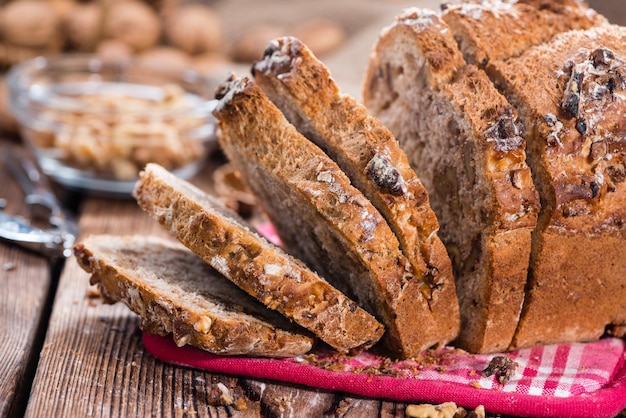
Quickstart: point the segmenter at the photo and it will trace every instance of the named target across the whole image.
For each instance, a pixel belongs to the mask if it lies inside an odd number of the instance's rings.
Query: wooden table
[[[405,404],[373,399],[366,399],[295,386],[215,374],[164,364],[146,353],[141,343],[137,317],[122,305],[103,305],[88,284],[88,275],[81,270],[72,258],[60,263],[51,263],[42,257],[0,242],[0,354],[0,417],[81,417],[154,416],[259,417],[318,417],[322,416],[361,417],[405,417]],[[109,200],[84,196],[75,201],[68,195],[66,201],[77,208],[82,236],[94,233],[126,234],[131,233],[165,235],[158,225],[141,212],[133,201]],[[354,56],[365,57],[382,24],[387,24],[396,12],[373,22],[361,49],[353,43],[348,44],[351,54],[340,55],[331,61],[344,89],[358,94],[358,82],[351,91],[350,81],[361,79],[340,71],[354,61]],[[7,200],[7,213],[24,213],[21,192],[0,166],[0,197]],[[245,402],[243,410],[211,405],[220,381]],[[613,23],[626,24],[626,10],[621,1],[591,0],[591,4],[609,15]],[[212,188],[210,167],[192,181],[206,190]],[[441,1],[422,0],[421,7],[431,6]],[[0,148],[8,143],[7,138],[0,138]]]

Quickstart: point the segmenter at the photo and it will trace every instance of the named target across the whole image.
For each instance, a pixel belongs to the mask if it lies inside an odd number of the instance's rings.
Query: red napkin
[[[608,338],[595,342],[552,345],[518,350],[504,354],[472,355],[460,350],[447,347],[439,350],[428,350],[416,359],[390,363],[388,359],[366,352],[353,357],[328,351],[287,359],[276,359],[218,356],[187,346],[178,348],[170,338],[144,334],[143,341],[148,352],[165,362],[216,372],[300,384],[311,387],[377,398],[416,403],[441,403],[451,401],[470,410],[482,405],[491,413],[521,416],[546,417],[613,417],[626,407],[626,384],[625,343],[621,339]],[[486,378],[482,374],[494,357],[503,355],[518,365],[508,382],[501,384],[497,373]]]

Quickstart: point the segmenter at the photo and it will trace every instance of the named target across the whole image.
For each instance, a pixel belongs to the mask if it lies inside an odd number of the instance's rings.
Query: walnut
[[[200,116],[190,114],[186,117],[181,114],[175,118],[165,116],[150,118],[132,117],[128,114],[130,110],[147,113],[153,111],[157,115],[162,112],[191,110],[193,103],[187,100],[184,91],[179,85],[163,85],[160,98],[153,100],[126,94],[120,92],[105,94],[87,94],[77,95],[72,98],[86,109],[97,108],[105,108],[109,110],[107,120],[103,119],[101,113],[92,113],[79,110],[69,112],[62,109],[50,108],[43,111],[42,118],[48,121],[48,126],[53,124],[59,128],[54,131],[36,131],[36,136],[32,135],[41,147],[52,148],[63,157],[64,162],[78,169],[88,169],[94,172],[118,179],[130,180],[136,178],[138,171],[149,162],[156,162],[171,170],[184,166],[200,159],[205,153],[204,145],[193,135],[196,129],[205,124],[205,120]]]
[[[60,50],[62,43],[62,38],[60,28],[60,22],[53,8],[46,2],[35,0],[23,0],[12,2],[5,6],[2,11],[0,23],[0,30],[4,39],[13,45],[32,48],[51,48],[55,50]]]
[[[133,55],[132,49],[125,43],[116,39],[106,39],[99,43],[96,48],[96,53],[104,62],[119,63],[129,61]]]
[[[366,167],[366,174],[379,188],[388,190],[392,195],[404,195],[407,191],[407,185],[401,174],[391,163],[388,157],[378,153],[376,153],[368,163]]]
[[[107,11],[103,28],[105,37],[113,38],[121,40],[126,43],[135,51],[143,51],[157,44],[160,34],[161,28],[159,18],[155,11],[146,4],[136,0],[121,2],[114,2]]]
[[[496,151],[501,152],[508,152],[518,150],[524,148],[524,141],[520,134],[520,127],[516,122],[514,112],[511,107],[507,107],[499,118],[496,123],[486,130],[485,134],[487,141],[494,142]]]
[[[221,22],[217,14],[207,7],[201,4],[192,3],[183,5],[175,9],[171,15],[166,19],[165,26],[165,32],[169,41],[172,45],[181,49],[187,53],[193,55],[216,51],[220,49],[223,41],[223,36]]]
[[[48,4],[50,5],[54,12],[61,25],[64,26],[75,9],[78,5],[77,1],[71,0],[48,0]]]
[[[229,59],[225,54],[221,53],[209,52],[201,55],[193,56],[191,65],[194,70],[201,74],[221,80],[224,73],[227,73],[228,69],[231,68],[232,64]]]
[[[408,405],[406,408],[405,413],[407,417],[416,418],[454,418],[457,413],[458,409],[457,405],[452,402],[447,402],[439,405],[426,404],[414,405]]]
[[[507,383],[514,375],[518,367],[517,363],[512,361],[508,356],[496,356],[491,359],[489,364],[482,372],[482,377],[488,377],[493,375],[497,375],[498,382],[503,385]]]
[[[95,2],[93,3],[80,3],[73,9],[67,18],[66,29],[66,35],[72,47],[80,51],[93,51],[101,38],[101,28],[104,15],[103,11],[99,4]]]
[[[206,316],[201,316],[193,325],[194,329],[198,332],[205,333],[203,334],[208,334],[210,330],[212,325],[212,319]]]

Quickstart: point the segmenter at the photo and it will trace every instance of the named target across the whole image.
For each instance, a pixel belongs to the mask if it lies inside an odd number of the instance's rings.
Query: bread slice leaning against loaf
[[[148,164],[140,176],[134,191],[139,206],[166,228],[187,247],[224,276],[268,307],[277,311],[309,331],[340,352],[358,351],[370,347],[379,340],[384,331],[383,326],[354,302],[309,269],[302,263],[256,233],[235,214],[227,210],[217,201],[188,182],[178,178],[157,164]]]
[[[421,289],[421,280],[413,276],[411,265],[400,251],[398,241],[386,222],[365,196],[351,184],[344,172],[318,147],[299,133],[252,80],[233,76],[219,87],[217,97],[219,101],[214,113],[218,121],[218,139],[223,150],[255,194],[274,225],[286,248],[304,261],[383,322],[386,328],[384,343],[393,356],[410,357],[439,342],[437,326]]]
[[[412,264],[415,280],[422,281],[422,292],[426,297],[438,327],[437,334],[442,345],[456,338],[460,327],[460,317],[451,263],[446,250],[437,233],[439,225],[435,215],[429,204],[428,193],[409,164],[406,156],[389,130],[377,119],[369,115],[365,107],[350,96],[342,94],[326,66],[316,58],[302,42],[292,37],[284,37],[272,41],[265,51],[263,59],[252,66],[255,80],[298,131],[323,149],[349,177],[353,185],[359,189],[382,214],[398,239],[403,253]]]
[[[314,339],[300,330],[276,312],[271,311],[239,289],[184,247],[157,237],[95,235],[87,238],[74,247],[77,263],[91,275],[90,284],[97,284],[103,298],[109,303],[121,301],[141,317],[140,328],[144,331],[159,335],[173,334],[174,341],[179,347],[187,344],[215,354],[284,357],[301,355],[310,350]]]
[[[431,204],[441,224],[440,235],[453,262],[462,321],[458,345],[472,352],[494,352],[506,350],[511,342],[519,317],[523,300],[530,253],[531,235],[536,223],[539,201],[526,161],[525,143],[519,132],[514,109],[494,87],[483,71],[472,65],[466,64],[449,28],[438,14],[427,10],[408,9],[390,26],[383,30],[371,56],[364,85],[364,104],[392,131],[407,155],[411,165],[428,190]]]

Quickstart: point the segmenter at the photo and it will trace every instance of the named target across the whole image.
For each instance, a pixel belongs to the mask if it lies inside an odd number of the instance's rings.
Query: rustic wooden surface
[[[0,350],[0,410],[0,416],[15,416],[21,413],[22,406],[28,397],[28,388],[37,363],[37,354],[43,339],[49,307],[50,293],[53,288],[51,277],[51,267],[45,258],[0,243],[0,325],[1,329]],[[0,198],[6,203],[5,212],[12,214],[24,213],[25,208],[21,199],[21,193],[17,185],[6,181],[7,177],[4,168],[0,165]],[[13,145],[8,142],[0,142],[0,154],[7,145]]]
[[[0,243],[0,326],[2,338],[0,344],[0,417],[88,416],[103,417],[131,416],[220,417],[405,417],[405,404],[356,397],[295,386],[215,374],[164,364],[146,353],[141,343],[137,318],[123,305],[103,305],[94,295],[87,276],[71,258],[62,266],[52,265],[43,257]],[[81,234],[100,233],[125,234],[133,233],[166,235],[157,224],[145,217],[132,201],[113,201],[86,197],[79,206]],[[390,23],[395,12],[381,13],[379,4],[375,4],[376,10],[362,34],[352,39],[341,52],[327,58],[343,90],[359,98],[361,74],[367,54],[381,27]],[[0,166],[0,199],[8,200],[7,213],[24,213],[20,192]],[[590,4],[608,16],[613,23],[626,24],[626,8],[623,1],[590,0]],[[216,406],[218,382],[226,385],[242,401],[239,408]],[[210,188],[210,169],[194,180],[203,188]],[[440,0],[422,0],[413,5],[436,8]],[[404,7],[401,0],[389,0],[400,9]],[[9,144],[4,138],[0,138],[0,147]],[[224,8],[237,6],[223,1]]]

